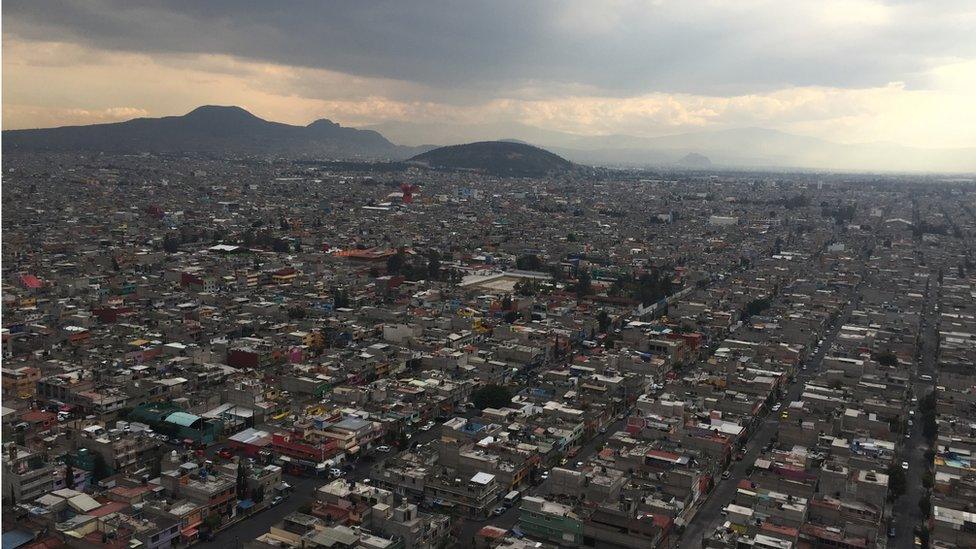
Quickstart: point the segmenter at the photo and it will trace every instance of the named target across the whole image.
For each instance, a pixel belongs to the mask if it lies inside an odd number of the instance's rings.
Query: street
[[[519,503],[514,504],[503,515],[483,521],[465,520],[462,525],[459,537],[461,541],[473,539],[474,535],[484,526],[490,525],[509,530],[517,523]],[[602,445],[606,442],[607,438],[617,431],[622,430],[626,422],[626,417],[622,420],[616,420],[607,426],[605,433],[599,433],[589,441],[582,446],[576,456],[570,459],[571,463],[567,463],[566,467],[573,468],[576,461],[587,461],[596,451]],[[537,486],[532,486],[524,490],[523,496],[545,493],[544,487],[548,479]]]
[[[679,546],[683,549],[700,549],[703,537],[712,533],[723,520],[722,509],[732,501],[737,490],[738,483],[747,476],[746,471],[754,463],[762,449],[777,435],[779,418],[773,414],[764,420],[761,427],[754,433],[747,444],[744,458],[740,461],[733,461],[729,468],[730,478],[719,481],[716,487],[687,526],[681,538]],[[784,402],[791,402],[798,398],[806,381],[812,378],[819,369],[824,357],[836,338],[839,331],[859,302],[859,298],[855,296],[848,304],[843,312],[829,329],[819,350],[809,361],[807,370],[801,371],[796,380],[789,387]]]
[[[246,541],[254,539],[269,531],[271,527],[279,523],[289,514],[297,511],[305,504],[313,501],[316,490],[335,479],[299,477],[283,474],[282,479],[292,486],[292,494],[277,505],[258,512],[226,531],[218,533],[213,540],[195,545],[205,549],[234,549],[242,546]],[[397,454],[376,452],[373,460],[359,460],[352,463],[352,469],[343,478],[349,481],[360,482],[370,477],[371,468],[385,459]],[[428,431],[417,431],[411,438],[411,443],[425,444],[439,436],[439,428],[436,426]],[[208,447],[208,454],[212,456],[223,445],[219,444]]]
[[[894,502],[891,521],[895,528],[895,536],[889,540],[889,547],[901,549],[913,547],[914,539],[914,527],[923,524],[923,517],[918,502],[925,492],[921,478],[923,474],[931,464],[926,463],[924,455],[929,446],[922,433],[922,417],[918,405],[933,389],[933,382],[926,382],[919,379],[919,375],[931,375],[934,380],[938,342],[938,315],[933,308],[937,300],[937,286],[933,283],[927,295],[922,317],[927,320],[922,332],[917,372],[913,373],[912,392],[919,401],[911,406],[916,412],[913,418],[913,425],[909,430],[910,438],[906,440],[902,452],[901,460],[907,461],[909,466],[906,476],[906,492]]]

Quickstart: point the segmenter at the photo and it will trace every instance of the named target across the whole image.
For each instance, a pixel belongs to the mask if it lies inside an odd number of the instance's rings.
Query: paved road
[[[724,519],[721,514],[722,509],[733,500],[739,482],[747,477],[746,470],[754,463],[763,447],[767,445],[778,432],[778,415],[772,414],[764,420],[759,429],[754,432],[746,446],[745,457],[740,461],[733,461],[729,468],[730,474],[729,478],[720,481],[688,525],[681,537],[679,546],[683,549],[699,549],[702,545],[703,536],[711,534]],[[819,352],[808,360],[808,366],[789,387],[783,402],[787,403],[798,399],[805,383],[819,371],[823,358],[835,340],[840,329],[859,302],[859,297],[855,297],[847,306],[834,324],[829,328]]]
[[[214,540],[194,546],[206,549],[235,549],[243,546],[246,541],[252,540],[269,531],[271,527],[282,521],[284,517],[313,500],[317,488],[334,480],[283,475],[283,480],[292,486],[293,493],[278,505],[259,512],[217,535]],[[375,453],[375,460],[361,460],[351,464],[352,468],[344,478],[353,481],[360,482],[370,477],[371,468],[384,459],[395,454]],[[415,441],[419,444],[425,444],[439,436],[439,426],[427,431],[419,431],[413,435],[411,442]],[[207,449],[211,457],[223,444],[217,444]]]
[[[908,429],[910,437],[903,446],[901,459],[909,463],[906,479],[906,493],[893,504],[892,523],[895,527],[895,537],[889,540],[888,547],[893,549],[912,548],[914,541],[913,527],[922,525],[923,517],[917,502],[925,492],[921,479],[924,472],[931,464],[926,463],[924,455],[929,446],[922,433],[922,419],[917,403],[914,408],[913,426]],[[933,308],[938,300],[938,292],[935,277],[931,277],[931,284],[924,307],[923,317],[925,322],[920,341],[920,357],[912,384],[913,392],[919,402],[933,389],[933,383],[920,380],[918,376],[927,375],[935,377],[935,373],[938,339],[938,315]]]
[[[470,520],[464,520],[459,535],[459,540],[463,542],[473,539],[474,535],[484,526],[490,525],[509,530],[513,528],[517,522],[519,505],[516,504],[507,510],[503,515],[482,521]],[[566,467],[574,467],[577,461],[587,461],[606,440],[614,433],[623,429],[627,419],[617,420],[607,426],[606,432],[598,434],[582,446],[575,457],[571,459],[571,463],[567,463]],[[546,493],[545,484],[550,481],[546,480],[538,486],[530,487],[522,495],[533,495]]]

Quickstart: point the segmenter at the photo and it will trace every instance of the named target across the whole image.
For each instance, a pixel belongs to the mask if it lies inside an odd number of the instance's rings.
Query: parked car
[[[496,507],[493,511],[493,515],[497,517],[503,515],[508,510],[503,506],[498,506],[500,507]]]
[[[721,475],[723,479],[729,479],[731,475],[731,473],[729,470],[725,470]]]
[[[773,405],[772,410],[774,412],[778,412],[781,408],[781,404],[779,403],[777,403]]]
[[[375,449],[379,452],[388,452],[392,449],[390,447],[385,445],[380,446]]]
[[[336,468],[332,468],[331,470],[330,468],[330,474],[334,477],[341,477],[345,475],[346,473],[340,469]]]
[[[232,449],[224,447],[226,448],[221,448],[217,453],[218,456],[225,459],[229,459],[228,460],[233,458],[233,454]]]
[[[903,470],[908,470],[909,468],[909,464],[907,461],[903,461],[901,465],[901,466]]]
[[[277,505],[283,501],[283,497],[281,496],[277,496],[271,501],[270,506],[272,506],[272,507]]]

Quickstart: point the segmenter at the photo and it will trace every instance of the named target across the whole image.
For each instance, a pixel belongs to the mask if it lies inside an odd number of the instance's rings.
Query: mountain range
[[[376,131],[344,127],[326,119],[317,120],[303,127],[264,120],[239,107],[229,106],[202,106],[184,115],[158,118],[139,118],[123,122],[82,126],[2,131],[2,143],[5,151],[96,151],[116,153],[154,152],[159,153],[199,152],[234,155],[271,155],[275,156],[355,159],[405,159],[433,147],[406,147],[395,145]]]
[[[865,171],[976,172],[976,148],[916,148],[887,143],[844,144],[762,128],[744,128],[648,137],[621,135],[580,135],[543,129],[524,124],[500,122],[460,126],[444,123],[390,122],[361,129],[345,127],[323,118],[303,127],[264,120],[239,107],[203,106],[181,116],[136,119],[117,123],[38,129],[2,131],[4,151],[82,151],[116,153],[156,152],[161,153],[199,152],[229,155],[259,155],[302,158],[359,160],[403,160],[436,148],[426,143],[454,144],[489,140],[530,143],[577,163],[595,165],[653,167],[772,169],[807,168],[811,169]]]
[[[574,162],[592,165],[690,167],[688,160],[701,158],[687,155],[700,155],[707,158],[708,164],[695,162],[701,166],[708,165],[718,168],[766,169],[811,169],[857,171],[971,172],[976,172],[976,148],[918,148],[889,143],[865,143],[845,144],[763,128],[742,128],[684,133],[654,137],[642,137],[626,135],[583,135],[547,130],[524,124],[488,123],[473,126],[469,125],[433,124],[390,122],[369,127],[400,143],[408,143],[419,138],[431,143],[447,143],[489,139],[511,140],[529,143],[542,147]]]

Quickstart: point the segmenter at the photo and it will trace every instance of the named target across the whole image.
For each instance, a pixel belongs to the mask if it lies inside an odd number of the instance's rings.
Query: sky
[[[179,115],[205,104],[239,105],[266,119],[299,124],[326,117],[344,125],[441,124],[472,128],[526,125],[570,134],[652,136],[758,126],[843,143],[893,143],[915,147],[976,147],[976,3],[972,0],[762,0],[438,1],[328,2],[90,0],[70,2],[34,0],[2,3],[2,122],[5,129],[113,122],[143,116]],[[422,129],[405,130],[402,141],[425,142]]]

